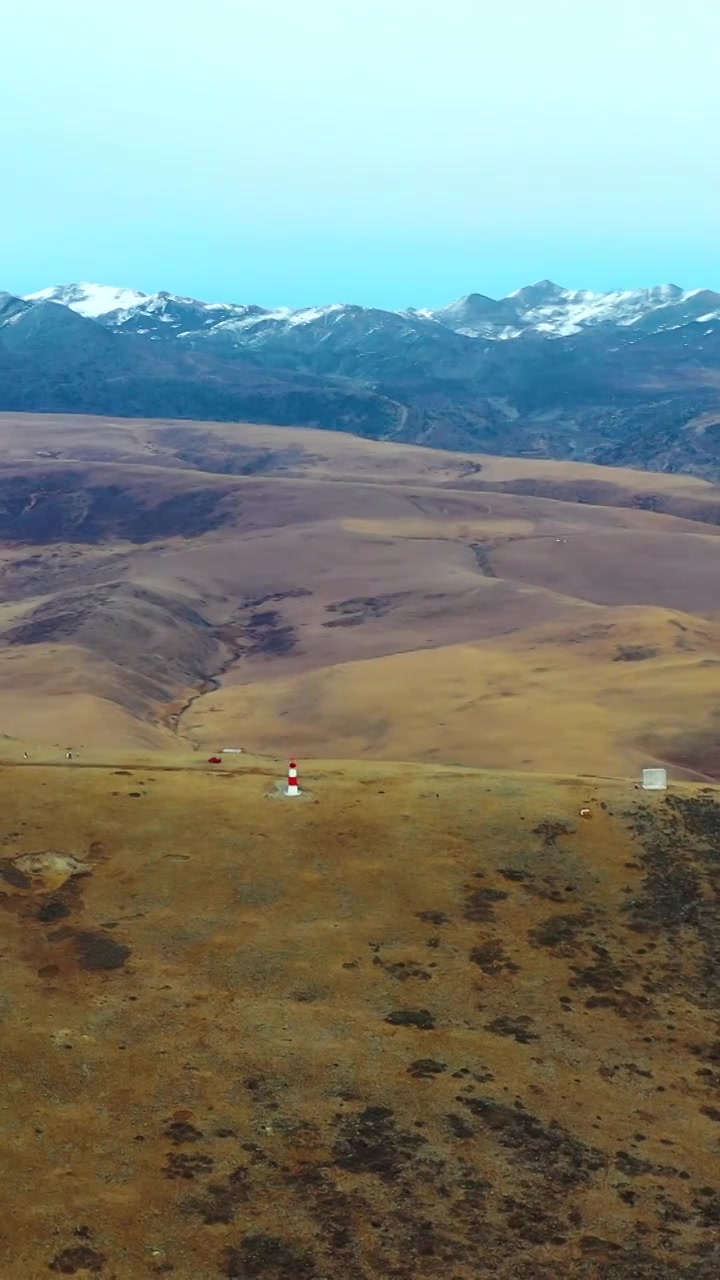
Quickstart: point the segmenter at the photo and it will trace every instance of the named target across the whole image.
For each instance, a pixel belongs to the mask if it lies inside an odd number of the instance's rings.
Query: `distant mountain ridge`
[[[86,283],[53,286],[22,298],[0,293],[0,409],[270,422],[350,431],[363,436],[509,455],[562,458],[720,476],[720,292],[683,289],[673,284],[604,293],[567,289],[544,279],[497,300],[475,292],[438,309],[392,311],[340,303],[296,309],[204,301],[172,294]]]
[[[231,333],[259,346],[272,331],[325,322],[339,322],[346,314],[398,318],[422,324],[439,324],[455,333],[473,337],[508,339],[530,330],[552,337],[568,336],[598,324],[614,324],[623,327],[641,326],[644,331],[657,331],[695,321],[720,320],[720,294],[709,290],[685,291],[673,284],[623,291],[599,292],[566,289],[545,279],[497,300],[475,292],[436,310],[409,308],[401,312],[334,303],[324,306],[268,309],[255,305],[232,303],[210,303],[165,292],[147,294],[131,289],[87,283],[54,286],[26,296],[25,302],[53,301],[110,327],[166,337],[172,332],[186,338],[197,331]]]

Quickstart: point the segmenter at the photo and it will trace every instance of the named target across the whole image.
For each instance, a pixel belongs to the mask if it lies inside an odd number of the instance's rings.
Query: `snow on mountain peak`
[[[665,284],[648,288],[602,292],[562,289],[547,280],[510,294],[508,299],[515,303],[524,326],[551,336],[571,336],[590,326],[609,323],[629,328],[652,314],[681,304],[692,296],[673,284]]]
[[[25,301],[49,301],[64,305],[88,318],[94,318],[119,309],[127,310],[144,302],[149,296],[136,290],[85,282],[75,284],[54,286],[25,296]]]
[[[118,331],[150,335],[152,339],[185,338],[216,334],[242,344],[262,345],[278,336],[295,334],[300,342],[304,328],[317,328],[323,341],[341,328],[348,341],[356,328],[359,337],[395,326],[401,320],[446,330],[468,339],[509,340],[530,332],[546,338],[573,336],[596,326],[612,326],[641,333],[679,327],[695,320],[711,320],[720,316],[720,294],[705,290],[683,291],[678,285],[666,284],[632,290],[593,291],[567,289],[546,279],[521,288],[498,300],[474,291],[438,310],[410,308],[394,312],[338,303],[322,306],[264,308],[249,304],[206,302],[161,291],[151,294],[132,289],[86,282],[54,286],[25,296],[24,302],[53,302]]]

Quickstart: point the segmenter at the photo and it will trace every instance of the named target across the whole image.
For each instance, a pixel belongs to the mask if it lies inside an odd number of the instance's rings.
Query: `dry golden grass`
[[[233,733],[262,751],[292,750],[311,755],[322,749],[339,758],[444,760],[483,767],[633,776],[653,762],[673,767],[677,777],[714,777],[719,767],[717,702],[708,696],[720,673],[720,625],[660,609],[587,609],[570,624],[536,627],[478,643],[335,665],[313,672],[216,690],[195,701],[183,722],[184,730],[205,748],[223,744]]]
[[[87,744],[116,751],[165,748],[171,750],[177,746],[176,736],[160,724],[152,725],[136,715],[140,699],[134,697],[132,672],[123,674],[117,667],[79,646],[34,644],[25,647],[0,650],[0,701],[3,735],[14,742],[16,753],[25,748],[37,749],[38,745],[65,750]]]
[[[4,827],[0,876],[3,964],[1,1167],[4,1191],[0,1273],[7,1280],[62,1274],[118,1280],[165,1275],[181,1280],[259,1277],[263,1280],[449,1280],[551,1280],[560,1270],[575,1280],[710,1280],[716,1273],[715,1233],[720,1204],[717,1162],[717,923],[710,914],[719,810],[711,797],[686,786],[663,800],[608,781],[484,774],[454,769],[314,763],[302,775],[310,800],[270,799],[283,766],[266,759],[169,770],[159,755],[136,767],[0,768]]]
[[[308,428],[175,420],[116,419],[81,415],[45,414],[20,414],[0,412],[1,457],[6,464],[35,460],[43,467],[72,460],[167,469],[192,469],[195,464],[177,456],[177,443],[169,433],[180,433],[214,457],[237,456],[239,448],[256,455],[277,454],[272,473],[335,481],[340,477],[358,482],[385,483],[470,484],[482,488],[484,484],[533,480],[573,484],[594,483],[629,493],[655,493],[689,497],[698,502],[717,497],[718,487],[697,477],[604,467],[591,464],[470,454],[366,440],[349,435]]]
[[[36,546],[6,544],[0,553],[0,702],[4,732],[19,744],[71,742],[84,750],[214,745],[228,734],[259,750],[446,760],[530,769],[571,769],[581,756],[594,771],[621,775],[656,757],[695,777],[720,777],[714,704],[716,637],[710,622],[720,601],[720,490],[703,480],[569,464],[444,453],[309,430],[229,424],[127,421],[2,414],[1,460],[14,476],[31,476],[33,508],[58,475],[69,475],[69,512],[125,495],[127,506],[97,543],[68,540]],[[590,625],[612,627],[613,643],[661,648],[644,664],[615,663],[611,647],[567,639]],[[153,536],[156,514],[168,502],[189,515],[164,536]],[[666,616],[681,613],[694,637],[694,652],[658,640],[655,631],[688,645]]]

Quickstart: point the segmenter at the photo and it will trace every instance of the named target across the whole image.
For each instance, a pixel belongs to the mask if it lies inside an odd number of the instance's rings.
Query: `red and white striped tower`
[[[296,797],[302,795],[298,782],[297,762],[293,759],[289,762],[287,785],[284,794],[288,797]]]

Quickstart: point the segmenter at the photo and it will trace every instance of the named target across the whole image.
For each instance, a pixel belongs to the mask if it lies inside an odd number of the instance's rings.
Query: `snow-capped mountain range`
[[[565,289],[545,279],[498,300],[474,292],[442,308],[392,311],[339,303],[295,309],[220,302],[86,283],[53,286],[22,298],[0,292],[0,411],[34,411],[305,425],[353,432],[363,436],[481,452],[563,458],[682,471],[720,478],[720,293],[667,286],[604,293]]]
[[[446,329],[464,337],[506,341],[530,333],[549,338],[571,337],[591,328],[614,326],[639,333],[658,332],[696,322],[720,320],[720,294],[709,290],[686,291],[672,284],[634,290],[602,293],[583,290],[568,290],[546,280],[521,289],[499,300],[474,292],[438,310],[387,311],[339,303],[293,310],[289,308],[267,309],[254,305],[206,302],[165,292],[148,294],[132,289],[86,283],[53,286],[25,296],[26,303],[47,301],[63,305],[110,328],[158,338],[167,337],[194,338],[203,333],[241,346],[261,346],[268,340],[298,327],[319,326],[325,333],[350,321],[356,329]]]

